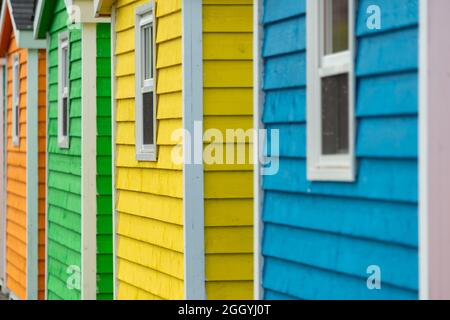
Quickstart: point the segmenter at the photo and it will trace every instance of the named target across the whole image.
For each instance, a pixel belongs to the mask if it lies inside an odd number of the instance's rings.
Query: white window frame
[[[70,134],[70,90],[70,50],[69,37],[68,32],[63,32],[59,34],[58,41],[58,144],[59,148],[64,149],[69,148]],[[63,51],[65,48],[67,51],[67,60],[64,65],[66,68],[66,74],[68,78],[66,87],[63,86],[64,80],[63,78],[65,74],[63,71]],[[67,119],[63,119],[63,99],[67,99]],[[63,121],[67,121],[67,135],[63,135]]]
[[[357,0],[349,0],[349,50],[333,54],[325,55],[324,40],[324,0],[307,0],[307,28],[308,32],[307,45],[307,158],[307,176],[310,181],[327,181],[350,182],[355,180],[355,82],[354,68],[355,46],[355,4]],[[339,155],[322,155],[322,104],[321,89],[322,78],[346,73],[348,74],[349,84],[349,108],[348,112],[349,118],[349,149],[347,154]]]
[[[20,63],[19,54],[15,54],[13,57],[12,78],[12,138],[12,144],[15,146],[19,146],[20,140],[19,135],[20,137]],[[15,131],[17,126],[17,132]]]
[[[157,103],[156,90],[156,47],[155,43],[156,33],[156,27],[154,11],[154,3],[152,2],[136,8],[135,13],[135,64],[136,68],[135,77],[135,113],[136,143],[136,160],[141,161],[157,161],[157,150],[156,135],[157,131],[156,110]],[[143,35],[142,30],[144,26],[152,23],[153,36],[152,51],[152,57],[153,79],[144,79],[143,60]],[[144,144],[143,111],[143,93],[153,92],[153,144]]]

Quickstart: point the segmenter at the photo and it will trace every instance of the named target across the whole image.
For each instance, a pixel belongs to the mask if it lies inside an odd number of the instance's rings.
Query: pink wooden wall
[[[422,204],[420,213],[421,217],[421,247],[420,251],[421,263],[421,297],[432,299],[450,299],[450,32],[450,0],[439,0],[425,1],[421,0],[422,12],[422,17],[427,17],[420,22],[426,35],[422,39],[421,47],[426,46],[424,58],[421,62],[421,86],[426,84],[426,88],[421,87],[421,116],[424,121],[422,126],[421,137],[423,143],[421,147],[421,179],[421,198]]]

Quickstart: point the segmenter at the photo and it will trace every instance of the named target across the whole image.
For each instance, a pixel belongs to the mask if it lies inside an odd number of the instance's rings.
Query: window
[[[354,0],[308,0],[307,7],[308,30],[307,53],[308,62],[307,81],[307,170],[309,180],[328,181],[353,181],[355,177],[354,142],[354,12]]]
[[[17,54],[13,57],[12,80],[12,144],[15,146],[19,146],[20,124],[20,110],[19,106],[20,96],[20,70],[19,55]]]
[[[136,112],[135,120],[136,130],[136,159],[140,161],[156,161],[156,115],[155,74],[155,39],[154,16],[153,3],[137,8],[136,13],[135,36],[136,46],[135,50],[136,68],[136,94],[135,98]]]
[[[70,120],[69,111],[69,87],[70,83],[69,78],[69,42],[67,33],[61,33],[59,37],[58,56],[58,144],[60,148],[69,148],[69,118]]]

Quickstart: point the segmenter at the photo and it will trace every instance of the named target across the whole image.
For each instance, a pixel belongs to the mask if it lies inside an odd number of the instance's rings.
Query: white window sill
[[[339,167],[335,167],[329,166],[325,167],[321,166],[311,166],[313,167],[308,167],[307,172],[307,177],[309,181],[332,182],[355,182],[355,175],[354,170],[351,166]]]
[[[12,140],[12,145],[15,147],[19,147],[19,137],[13,137]]]
[[[156,153],[154,152],[136,152],[136,160],[139,161],[155,162],[157,161],[156,157]]]
[[[59,139],[58,140],[58,147],[61,149],[69,149],[69,139],[67,138],[61,138]]]

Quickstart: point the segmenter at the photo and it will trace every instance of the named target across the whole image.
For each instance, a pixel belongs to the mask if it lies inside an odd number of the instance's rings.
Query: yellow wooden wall
[[[17,48],[14,32],[12,32],[10,43],[8,50],[7,67],[7,173],[7,201],[6,270],[6,285],[15,295],[21,299],[26,299],[27,241],[26,208],[26,94],[27,60],[27,50]],[[17,52],[19,55],[20,89],[19,112],[19,140],[19,146],[12,145],[12,77],[13,57]]]
[[[247,157],[246,164],[223,165],[217,164],[205,165],[205,227],[206,291],[208,299],[253,299],[253,293],[253,174],[253,167]],[[253,84],[252,57],[252,39],[253,17],[252,0],[203,0],[204,112],[204,129],[218,128],[225,135],[225,129],[251,129],[253,125],[252,114],[252,88]],[[239,145],[235,143],[235,155],[238,148],[245,148],[248,156],[252,146],[248,143]]]
[[[181,0],[157,0],[157,109],[158,127],[157,132],[158,162],[136,162],[135,157],[135,75],[134,50],[135,46],[134,13],[135,8],[149,2],[144,0],[117,0],[116,5],[116,50],[116,141],[116,180],[118,221],[117,228],[117,257],[118,299],[184,299],[184,275],[182,197],[182,167],[173,163],[171,159],[171,151],[175,142],[171,141],[172,130],[181,128],[182,106],[181,102],[182,78],[181,21]]]

